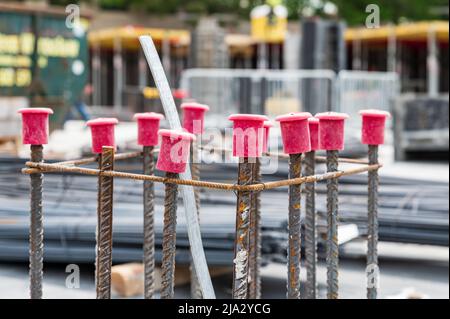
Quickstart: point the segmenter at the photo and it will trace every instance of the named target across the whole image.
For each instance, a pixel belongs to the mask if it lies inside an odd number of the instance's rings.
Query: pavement
[[[380,298],[404,298],[409,295],[417,297],[437,299],[449,299],[449,247],[442,247],[400,244],[396,243],[379,243],[381,276],[380,283]],[[44,290],[44,298],[59,299],[90,299],[95,298],[94,269],[93,265],[80,265],[80,275],[79,288],[66,288],[66,280],[73,284],[66,272],[66,265],[60,264],[45,265]],[[342,250],[346,257],[340,260],[340,298],[349,299],[365,299],[365,241],[356,241],[345,245]],[[28,268],[27,264],[0,263],[0,299],[11,299],[28,298]],[[262,269],[263,297],[268,298],[281,299],[285,298],[286,282],[286,266],[282,264],[270,264]],[[213,280],[216,293],[218,298],[230,298],[232,275],[224,275]],[[326,267],[321,260],[318,270],[319,290],[319,298],[326,298]],[[189,298],[189,286],[176,287],[176,298]],[[304,271],[301,275],[302,282],[307,280]]]

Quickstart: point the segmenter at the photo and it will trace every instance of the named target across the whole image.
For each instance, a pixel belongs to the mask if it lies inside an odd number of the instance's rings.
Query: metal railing
[[[207,121],[207,126],[223,128],[223,114],[242,113],[265,114],[272,117],[290,112],[308,111],[312,113],[327,111],[334,109],[332,104],[335,99],[335,85],[336,77],[334,72],[329,70],[298,70],[294,71],[284,70],[212,69],[189,69],[182,74],[181,83],[181,89],[186,90],[191,98],[211,106]]]
[[[358,119],[358,110],[371,108],[389,111],[394,100],[400,93],[399,79],[396,73],[386,72],[342,71],[337,74],[330,70],[275,70],[223,69],[189,69],[183,72],[181,80],[181,88],[189,92],[190,98],[201,101],[211,107],[207,124],[212,127],[223,127],[223,115],[233,113],[244,113],[265,114],[271,117],[290,112],[297,112],[306,111],[313,114],[326,111],[336,111],[348,113],[351,119]],[[348,122],[349,129],[360,129],[360,121],[356,120]]]

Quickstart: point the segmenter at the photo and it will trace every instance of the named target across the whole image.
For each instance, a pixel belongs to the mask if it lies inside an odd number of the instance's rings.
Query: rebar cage
[[[261,299],[260,259],[261,261],[260,198],[266,190],[289,186],[289,234],[287,298],[292,299],[300,299],[300,258],[301,254],[299,218],[300,212],[300,188],[304,183],[306,196],[305,221],[305,267],[307,271],[306,293],[302,298],[317,299],[316,265],[317,259],[315,234],[315,182],[327,181],[328,234],[327,239],[327,277],[328,299],[338,299],[338,247],[337,234],[338,212],[338,178],[368,172],[368,224],[369,228],[367,262],[367,298],[376,298],[378,289],[377,225],[378,171],[382,166],[378,161],[378,146],[369,146],[369,160],[339,158],[337,151],[328,151],[326,157],[316,156],[314,152],[292,157],[284,154],[266,153],[262,156],[289,158],[291,170],[288,179],[266,182],[261,182],[260,163],[259,159],[240,160],[238,171],[238,183],[234,184],[203,181],[199,179],[199,170],[193,160],[191,164],[197,172],[191,181],[180,179],[177,174],[168,174],[164,177],[154,175],[154,154],[160,150],[152,148],[144,148],[142,152],[132,152],[116,154],[113,147],[103,147],[103,153],[93,157],[54,163],[43,163],[42,147],[38,150],[39,154],[32,148],[31,160],[21,172],[31,176],[31,216],[30,235],[30,292],[32,298],[42,298],[43,222],[42,185],[43,173],[66,173],[98,176],[98,213],[96,267],[96,282],[97,298],[111,298],[111,284],[113,205],[113,187],[114,177],[144,181],[144,255],[145,277],[145,298],[154,298],[154,256],[153,199],[153,183],[163,183],[166,187],[161,298],[174,298],[174,283],[177,185],[181,185],[204,188],[235,192],[237,196],[236,223],[236,236],[233,289],[233,299]],[[114,170],[114,161],[141,158],[144,167],[143,174],[128,173]],[[322,174],[315,174],[314,167],[316,162],[326,162],[328,170]],[[198,287],[192,291],[194,298],[201,297],[193,268],[192,284]],[[350,168],[343,170],[338,169],[338,163],[352,164]],[[81,167],[96,162],[100,165],[98,169]],[[305,165],[306,176],[301,176],[301,165]],[[230,152],[222,148],[220,152]]]

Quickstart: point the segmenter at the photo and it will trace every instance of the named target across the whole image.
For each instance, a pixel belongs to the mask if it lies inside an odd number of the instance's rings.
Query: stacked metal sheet
[[[95,242],[97,181],[95,177],[67,175],[46,174],[44,180],[45,248],[45,261],[50,262],[93,262],[95,257]],[[380,240],[385,241],[441,245],[448,246],[449,227],[448,202],[449,189],[447,183],[418,183],[413,180],[385,177],[381,181],[379,202]],[[0,160],[0,260],[11,261],[28,261],[29,190],[29,178],[19,173],[24,160]],[[233,257],[236,197],[233,192],[202,190],[201,225],[206,254],[209,265],[231,265]],[[113,258],[116,263],[142,260],[142,182],[115,178],[114,230],[113,235],[114,243]],[[287,236],[287,188],[280,188],[262,193],[263,262],[284,262],[286,258]],[[367,180],[365,175],[341,178],[340,187],[340,223],[356,223],[364,235],[367,222]],[[177,263],[189,263],[189,245],[182,204],[180,200],[177,233]],[[201,179],[232,182],[236,175],[236,166],[231,165],[203,165]],[[163,198],[163,185],[156,183],[156,231],[157,261],[161,260]],[[319,246],[323,246],[326,230],[325,218],[326,212],[325,183],[318,183],[317,207],[319,212]],[[280,163],[279,171],[275,174],[262,176],[265,181],[287,178],[287,163]],[[139,172],[141,163],[135,162],[118,162],[117,170]],[[325,167],[319,166],[317,171],[322,172]]]
[[[93,262],[95,258],[95,231],[97,220],[96,214],[97,202],[97,181],[95,177],[68,175],[45,174],[44,185],[45,260],[49,262]],[[13,163],[1,163],[0,188],[0,259],[11,261],[26,261],[28,257],[29,195],[29,178],[17,173],[24,161]],[[115,263],[142,260],[143,225],[142,200],[142,182],[120,179],[116,179],[114,197],[113,259]],[[227,192],[202,192],[201,228],[207,257],[209,265],[231,265],[233,256],[235,221],[235,193]],[[263,209],[264,215],[263,222],[264,258],[263,262],[283,258],[285,247],[287,242],[286,231],[286,215],[274,205],[268,205]],[[182,203],[180,199],[177,232],[177,262],[185,264],[189,262],[189,244]],[[155,207],[157,262],[161,260],[163,216],[163,185],[155,183],[156,203]],[[117,169],[137,170],[139,163],[125,163],[118,165]]]

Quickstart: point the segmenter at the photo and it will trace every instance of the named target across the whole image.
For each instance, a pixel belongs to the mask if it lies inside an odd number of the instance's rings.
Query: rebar
[[[260,192],[254,192],[252,198],[252,205],[250,223],[250,246],[249,269],[249,299],[261,299],[261,279],[260,272],[261,266],[262,232],[261,227],[260,196]],[[257,157],[254,167],[254,183],[260,183],[261,181],[260,159]]]
[[[240,185],[225,183],[201,181],[196,181],[189,179],[168,179],[167,177],[153,176],[114,171],[109,171],[101,172],[100,170],[81,167],[70,167],[62,165],[51,164],[30,162],[26,162],[25,165],[32,168],[37,168],[42,172],[55,172],[59,173],[63,172],[95,176],[106,176],[136,180],[147,180],[160,183],[174,183],[180,185],[214,189],[220,190],[248,192],[263,191],[288,186],[321,181],[359,174],[378,169],[382,167],[382,164],[370,165],[364,165],[360,167],[348,169],[344,171],[338,171],[292,179],[281,180],[270,182],[261,183],[249,185]],[[25,169],[24,173],[27,173]]]
[[[232,293],[233,299],[248,299],[248,288],[249,278],[248,274],[249,268],[250,238],[249,229],[250,225],[252,198],[252,193],[249,191],[242,191],[237,193],[236,225],[234,263],[233,282],[233,289]],[[238,170],[238,185],[247,185],[253,183],[254,159],[242,158],[239,163]]]
[[[154,295],[155,281],[155,241],[154,218],[154,183],[150,181],[143,181],[143,196],[144,218],[144,226],[143,231],[144,237],[143,248],[144,254],[143,258],[144,262],[144,295],[145,299],[153,299]],[[154,175],[154,169],[155,167],[153,150],[153,146],[143,146],[143,173],[146,175]]]
[[[368,177],[368,242],[367,265],[367,299],[377,299],[378,291],[379,277],[378,254],[378,193],[379,179],[378,170],[369,172]],[[369,161],[370,164],[378,164],[378,145],[369,145],[368,151]]]
[[[315,182],[305,184],[306,199],[305,200],[305,258],[307,275],[307,279],[305,287],[305,299],[317,299],[317,243],[316,222],[315,197]],[[312,151],[305,154],[305,175],[310,176],[315,174],[315,151]]]
[[[193,180],[200,180],[200,170],[198,164],[198,145],[196,141],[192,141],[191,146],[190,154],[191,158],[191,171]],[[196,272],[192,260],[190,265],[191,283],[191,297],[194,299],[202,299],[202,294],[201,289]],[[197,214],[199,223],[200,225],[200,209],[201,205],[200,194],[200,190],[196,188],[194,190],[195,202],[197,210]]]
[[[301,185],[291,185],[289,188],[289,216],[288,227],[289,235],[288,258],[288,273],[287,296],[288,299],[300,299],[300,273],[301,251],[301,226],[300,222],[301,196]],[[291,154],[289,158],[289,179],[301,177],[301,161],[302,157],[301,154]]]
[[[328,180],[327,181],[327,247],[326,251],[327,273],[327,293],[328,299],[338,299],[338,277],[339,257],[338,234],[338,178],[333,178]],[[327,151],[327,172],[336,172],[338,169],[338,151],[330,150],[332,151]]]
[[[113,216],[113,177],[105,176],[99,176],[98,208],[97,240],[96,259],[96,289],[97,299],[111,299],[111,278],[112,256],[112,246]],[[112,171],[114,168],[114,147],[103,147],[101,156],[99,157],[100,169],[102,171]]]
[[[162,269],[161,299],[174,299],[175,273],[176,243],[177,206],[178,188],[178,184],[167,183],[165,186],[164,215],[163,240],[162,254],[163,252],[161,271]],[[166,177],[172,179],[177,179],[179,175],[175,173],[166,172]]]
[[[31,194],[30,211],[29,255],[30,295],[31,299],[42,299],[43,264],[43,258],[44,248],[43,243],[44,235],[42,202],[43,182],[43,174],[41,173],[30,174],[31,189],[30,196]],[[43,162],[43,145],[31,145],[31,160],[34,162]]]

